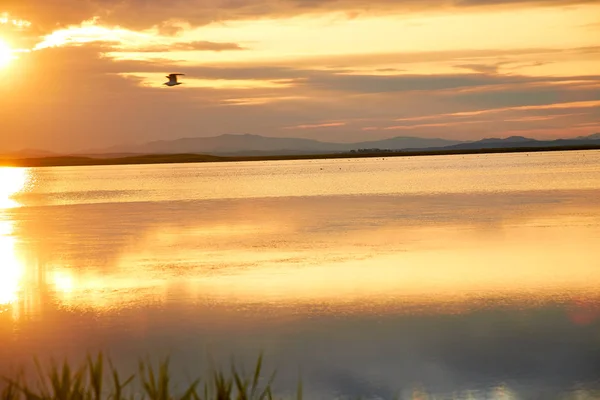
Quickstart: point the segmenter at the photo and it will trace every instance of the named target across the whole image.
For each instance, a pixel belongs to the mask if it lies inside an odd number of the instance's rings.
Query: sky
[[[600,0],[173,0],[167,3],[155,0],[0,0],[0,152],[28,149],[75,151],[158,140],[246,133],[280,137],[299,137],[338,142],[351,142],[403,136],[432,137],[466,140],[517,135],[543,139],[580,136],[600,132]],[[164,87],[167,73],[184,73],[182,86]]]

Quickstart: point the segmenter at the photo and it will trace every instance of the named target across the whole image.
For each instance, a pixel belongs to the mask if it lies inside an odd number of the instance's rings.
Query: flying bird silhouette
[[[170,86],[174,86],[182,84],[181,83],[177,81],[177,76],[184,75],[186,74],[174,73],[173,73],[166,76],[169,80],[169,81],[164,83],[164,85]]]

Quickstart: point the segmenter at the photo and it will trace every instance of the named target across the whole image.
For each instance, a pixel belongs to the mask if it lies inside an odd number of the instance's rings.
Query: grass
[[[99,353],[96,357],[88,356],[81,366],[74,368],[66,361],[60,364],[53,361],[48,368],[44,368],[39,361],[35,360],[36,377],[32,380],[25,377],[25,373],[21,370],[16,377],[3,377],[0,386],[0,400],[177,400],[268,400],[275,399],[272,390],[275,373],[271,374],[267,381],[263,380],[263,357],[259,356],[252,374],[246,376],[232,365],[230,373],[226,374],[221,370],[213,368],[205,379],[198,378],[181,389],[177,389],[171,379],[173,373],[170,368],[168,358],[155,367],[149,360],[140,361],[137,373],[123,376],[103,354]],[[296,399],[302,399],[302,387],[299,383]]]
[[[270,156],[218,156],[198,154],[172,154],[144,155],[108,158],[102,158],[67,156],[32,158],[12,159],[0,160],[0,166],[25,167],[87,166],[98,165],[158,164],[181,163],[216,162],[263,161],[288,160],[355,158],[382,158],[416,156],[457,155],[499,153],[532,152],[583,150],[600,150],[600,145],[574,145],[572,146],[534,147],[500,148],[460,150],[434,150],[362,153],[344,153]]]

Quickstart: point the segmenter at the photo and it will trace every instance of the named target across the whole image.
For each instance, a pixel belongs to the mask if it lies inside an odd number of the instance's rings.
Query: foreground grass
[[[85,362],[79,368],[74,368],[65,361],[61,364],[51,363],[50,368],[44,368],[37,359],[35,363],[37,376],[33,381],[22,372],[15,377],[3,377],[0,386],[0,400],[160,400],[264,400],[275,399],[272,390],[272,386],[275,376],[273,372],[266,381],[262,375],[262,355],[258,359],[252,374],[245,376],[232,365],[230,373],[226,374],[213,368],[206,379],[198,378],[185,387],[178,390],[171,381],[173,375],[167,359],[154,368],[149,361],[140,361],[138,371],[130,375],[123,375],[117,371],[110,359],[106,359],[101,353],[94,357],[88,356]],[[302,388],[299,384],[296,396],[298,400],[302,399]]]
[[[265,156],[218,156],[198,154],[171,154],[143,155],[109,158],[68,156],[10,159],[0,160],[0,166],[17,167],[42,167],[75,166],[112,165],[148,164],[192,163],[213,162],[269,161],[282,160],[331,159],[364,158],[380,158],[418,156],[457,155],[503,153],[536,152],[563,151],[588,150],[600,150],[600,145],[574,145],[572,146],[533,147],[498,148],[457,150],[435,150],[359,153],[347,153]]]

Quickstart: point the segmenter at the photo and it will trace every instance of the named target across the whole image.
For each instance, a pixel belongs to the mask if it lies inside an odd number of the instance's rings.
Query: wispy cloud
[[[8,25],[16,28],[23,29],[28,28],[31,26],[31,22],[26,20],[14,18],[9,14],[5,12],[1,13],[0,14],[0,25]]]
[[[412,130],[417,129],[437,127],[441,127],[462,126],[466,124],[476,124],[492,122],[489,120],[470,120],[468,121],[453,122],[433,123],[425,124],[403,125],[397,125],[389,126],[381,128],[383,130]]]
[[[328,123],[308,124],[303,124],[294,126],[284,127],[284,129],[293,129],[291,130],[300,129],[311,129],[320,128],[337,127],[344,126],[347,124],[344,122],[326,122]]]
[[[144,43],[151,40],[152,36],[148,34],[138,32],[118,27],[107,27],[98,25],[98,18],[94,18],[89,20],[84,21],[79,25],[57,30],[43,37],[42,41],[35,45],[34,50],[39,50],[51,47],[58,47],[68,45],[78,45],[96,42],[130,44]]]
[[[247,50],[238,43],[226,42],[217,42],[200,40],[178,41],[174,38],[169,36],[162,36],[155,31],[135,31],[117,26],[109,26],[101,25],[97,17],[84,21],[78,25],[72,25],[55,31],[50,34],[43,36],[42,40],[34,46],[33,50],[39,50],[51,47],[56,47],[94,43],[101,43],[105,44],[107,52],[154,53],[200,51],[211,51],[216,52],[236,50]]]
[[[566,114],[558,114],[542,116],[538,115],[539,116],[526,116],[515,118],[508,118],[502,120],[505,122],[522,122],[543,121],[547,121],[559,118],[575,117],[587,114],[583,113],[568,113]]]
[[[139,29],[145,29],[159,25],[169,20],[178,21],[186,21],[195,25],[202,25],[217,21],[275,18],[303,15],[310,15],[339,12],[347,19],[353,19],[362,15],[381,15],[393,13],[407,13],[433,10],[437,12],[445,10],[466,10],[484,8],[519,8],[540,6],[558,6],[593,3],[588,0],[497,0],[493,1],[481,0],[435,0],[431,1],[411,0],[319,0],[303,1],[259,0],[240,0],[233,2],[224,2],[220,0],[174,0],[169,3],[169,14],[165,16],[164,2],[159,0],[131,0],[109,1],[93,0],[89,1],[73,0],[63,0],[59,3],[42,0],[3,0],[2,5],[6,10],[26,17],[48,27],[58,24],[73,24],[96,15],[108,23]]]
[[[521,106],[490,109],[441,114],[396,119],[394,120],[399,122],[420,121],[452,117],[457,118],[461,118],[509,112],[510,111],[521,111],[542,110],[565,109],[593,108],[600,107],[600,100],[593,100],[591,101],[567,102],[542,105]]]
[[[189,42],[176,42],[168,44],[158,45],[154,45],[138,48],[127,48],[127,51],[136,52],[159,52],[182,51],[216,51],[214,52],[237,50],[246,50],[248,49],[236,43],[201,41],[193,41]]]
[[[271,94],[271,95],[264,97],[249,97],[227,98],[221,100],[221,104],[232,106],[252,106],[265,105],[271,103],[276,103],[300,101],[304,100],[305,101],[310,99],[305,96],[291,96]]]

